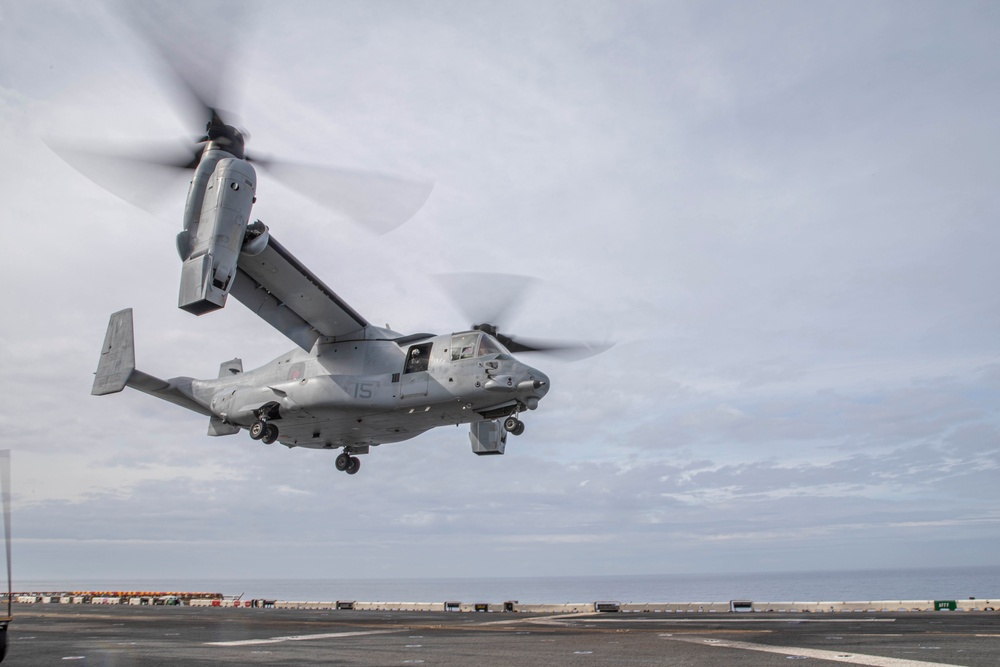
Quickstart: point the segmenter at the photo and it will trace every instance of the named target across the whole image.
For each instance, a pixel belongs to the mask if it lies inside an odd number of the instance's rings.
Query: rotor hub
[[[236,128],[230,125],[220,124],[209,122],[206,127],[206,138],[210,143],[209,150],[216,148],[223,150],[231,154],[240,159],[245,159],[245,139],[242,133]]]

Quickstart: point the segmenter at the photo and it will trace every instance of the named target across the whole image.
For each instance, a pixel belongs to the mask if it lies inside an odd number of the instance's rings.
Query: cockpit
[[[501,354],[509,355],[510,353],[500,342],[491,335],[481,332],[469,332],[452,335],[450,351],[452,361],[483,356],[493,356]]]
[[[510,356],[510,352],[495,338],[491,335],[483,332],[475,331],[455,334],[451,338],[450,347],[443,351],[452,361],[482,357],[495,357],[499,355]],[[411,345],[408,350],[404,367],[404,375],[428,370],[431,358],[432,342]]]

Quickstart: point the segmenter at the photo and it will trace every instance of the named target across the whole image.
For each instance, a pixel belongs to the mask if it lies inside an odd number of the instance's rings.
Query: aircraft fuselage
[[[210,411],[216,423],[248,429],[258,419],[267,419],[279,428],[278,441],[290,447],[331,448],[347,447],[362,452],[368,446],[409,439],[437,426],[469,423],[516,413],[523,409],[534,409],[548,390],[548,378],[541,372],[517,360],[488,335],[477,331],[423,338],[406,345],[384,338],[318,344],[310,353],[297,348],[259,368],[245,372],[235,372],[215,380],[190,380],[191,397]]]

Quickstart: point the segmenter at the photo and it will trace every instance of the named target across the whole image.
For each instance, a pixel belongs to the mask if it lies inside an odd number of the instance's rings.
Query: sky
[[[707,573],[995,565],[1000,543],[1000,294],[1000,204],[1000,6],[990,2],[669,2],[615,1],[174,3],[158,31],[204,64],[220,100],[251,133],[249,149],[293,160],[382,172],[435,183],[429,201],[406,225],[376,236],[261,174],[255,213],[281,242],[367,319],[405,333],[458,331],[472,325],[439,288],[435,274],[474,271],[538,277],[505,330],[525,336],[616,342],[610,350],[581,362],[526,356],[551,378],[552,389],[501,458],[473,456],[465,427],[443,427],[409,441],[374,448],[356,477],[336,472],[330,452],[264,446],[245,435],[208,438],[206,418],[132,390],[101,398],[89,394],[110,312],[134,307],[137,367],[158,377],[215,377],[220,362],[238,356],[252,369],[294,346],[234,300],[222,311],[196,318],[176,308],[183,182],[153,181],[159,203],[139,209],[86,179],[47,146],[61,137],[121,148],[194,137],[198,128],[176,104],[162,64],[111,4],[65,0],[1,0],[0,10],[0,202],[5,238],[0,274],[8,290],[0,330],[0,448],[12,449],[14,581],[47,579],[378,578]]]

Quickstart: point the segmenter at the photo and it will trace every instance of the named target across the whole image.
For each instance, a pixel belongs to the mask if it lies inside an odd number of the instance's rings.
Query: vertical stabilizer
[[[220,363],[219,378],[228,378],[243,372],[242,360],[239,358],[234,358],[232,360]]]
[[[132,309],[128,308],[113,314],[110,319],[91,395],[104,395],[122,391],[126,385],[135,368],[133,322]]]
[[[213,436],[217,436],[232,435],[240,432],[240,427],[226,422],[223,418],[216,416],[212,416],[208,430],[208,435]],[[243,368],[242,361],[239,357],[231,360],[220,363],[219,378],[227,378],[243,373]]]

